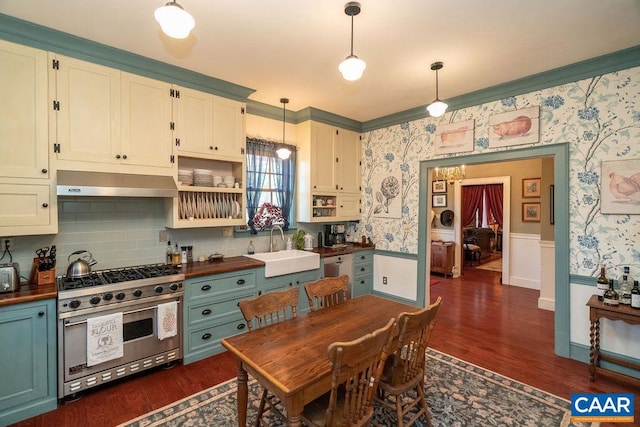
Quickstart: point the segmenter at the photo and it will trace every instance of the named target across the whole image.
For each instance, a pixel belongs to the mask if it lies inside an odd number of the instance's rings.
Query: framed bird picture
[[[602,214],[640,214],[640,159],[630,159],[626,160],[602,161],[601,167],[602,171],[601,178],[601,205],[600,210]]]

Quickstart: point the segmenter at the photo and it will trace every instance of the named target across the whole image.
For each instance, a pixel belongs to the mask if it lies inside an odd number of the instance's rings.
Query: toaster
[[[16,264],[0,264],[0,292],[13,292],[18,290],[20,286],[20,278]]]

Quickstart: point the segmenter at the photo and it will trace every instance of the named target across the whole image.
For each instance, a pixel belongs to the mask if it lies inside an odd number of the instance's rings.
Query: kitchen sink
[[[261,261],[265,263],[265,277],[271,277],[311,270],[320,268],[320,257],[317,253],[300,250],[282,250],[284,251],[258,253],[249,255],[245,254],[244,256]]]

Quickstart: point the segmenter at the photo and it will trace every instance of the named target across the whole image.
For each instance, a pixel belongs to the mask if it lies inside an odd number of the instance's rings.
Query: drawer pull
[[[201,289],[203,291],[207,291],[211,289],[211,285],[207,285],[209,284],[202,286]]]
[[[210,315],[212,312],[212,310],[210,309],[205,309],[202,311],[202,315]]]
[[[363,272],[367,269],[363,267],[359,270],[361,270],[361,272]]]
[[[244,329],[247,326],[243,323],[237,325],[237,329],[240,330]]]
[[[366,259],[366,255],[365,257],[364,255],[360,257],[362,259],[360,260],[365,260]]]
[[[365,280],[361,280],[360,283],[362,285],[366,284],[365,283]]]
[[[206,333],[202,336],[202,340],[207,340],[211,338],[212,336],[212,334],[210,333]]]
[[[239,279],[238,281],[237,279],[237,284],[240,285],[242,285],[246,283],[247,282],[243,279]]]

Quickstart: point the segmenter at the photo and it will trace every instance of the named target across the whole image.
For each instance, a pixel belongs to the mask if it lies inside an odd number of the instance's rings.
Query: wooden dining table
[[[223,339],[221,344],[235,355],[238,361],[238,385],[237,394],[239,426],[246,426],[248,395],[248,373],[271,392],[280,399],[286,410],[288,426],[301,426],[301,414],[305,405],[331,389],[331,367],[327,355],[327,348],[331,343],[339,341],[351,341],[386,325],[390,318],[397,318],[401,312],[415,312],[421,308],[373,295],[363,295],[338,305],[311,312],[274,324],[239,335]]]

